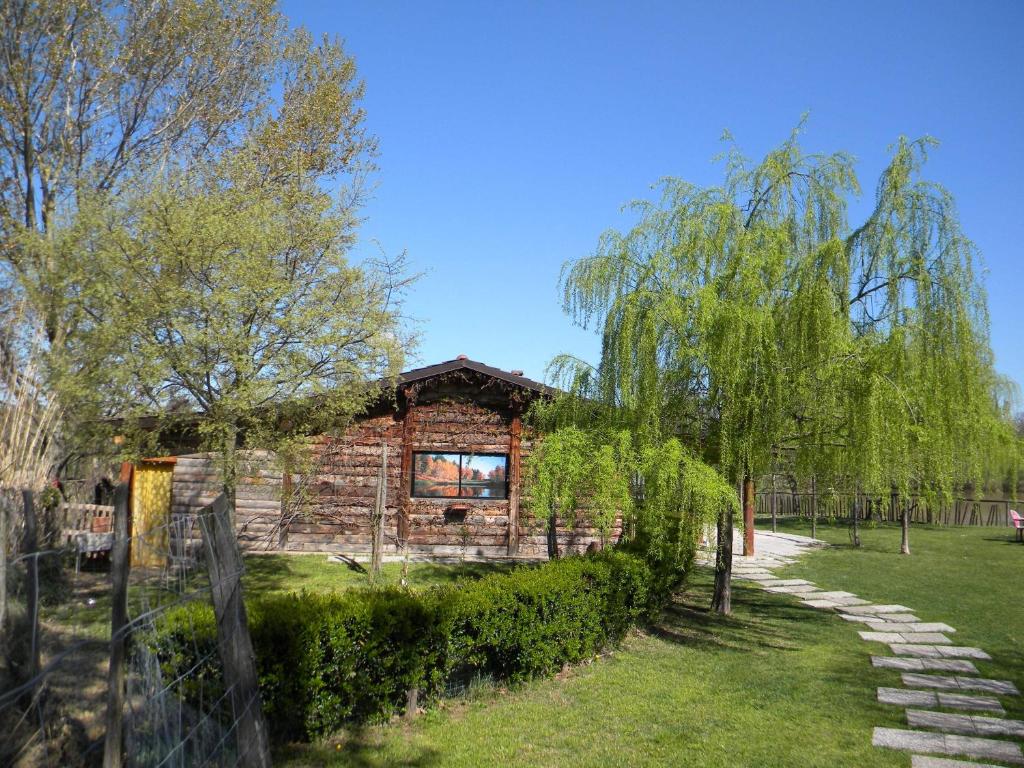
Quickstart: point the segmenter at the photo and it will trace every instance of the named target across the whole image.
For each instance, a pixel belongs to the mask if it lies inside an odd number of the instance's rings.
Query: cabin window
[[[434,452],[413,452],[412,493],[413,497],[434,498],[473,498],[506,499],[508,495],[507,476],[508,454],[489,454]]]

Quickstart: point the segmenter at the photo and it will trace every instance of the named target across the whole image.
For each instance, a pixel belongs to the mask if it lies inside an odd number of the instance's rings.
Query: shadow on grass
[[[407,741],[405,745],[410,754],[400,757],[384,752],[385,736],[383,726],[350,726],[338,737],[321,744],[307,745],[293,744],[275,751],[275,762],[286,763],[290,766],[335,766],[349,768],[380,768],[384,766],[401,766],[405,768],[429,768],[440,764],[442,756],[439,750],[429,747],[414,747]]]
[[[791,650],[799,646],[802,637],[831,618],[822,613],[794,604],[789,600],[734,582],[732,588],[733,613],[726,617],[709,609],[712,591],[706,580],[698,576],[664,611],[659,621],[652,628],[652,633],[663,639],[703,650],[722,650],[749,653],[752,649],[769,650]]]
[[[370,575],[349,564],[306,555],[274,555],[248,556],[245,561],[246,573],[244,579],[245,588],[253,595],[262,592],[299,591],[305,588],[316,590],[339,590],[371,586]],[[417,562],[409,565],[409,584],[414,587],[449,584],[468,579],[477,579],[493,573],[507,571],[516,565],[508,563],[471,562],[448,564],[443,563]],[[402,564],[395,562],[384,563],[380,583],[386,585],[398,585]]]

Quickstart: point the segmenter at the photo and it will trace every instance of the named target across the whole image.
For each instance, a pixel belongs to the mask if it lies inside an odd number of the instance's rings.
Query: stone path
[[[793,562],[807,551],[828,545],[807,537],[757,532],[753,559],[734,555],[733,578],[751,581],[771,593],[790,595],[812,609],[835,611],[845,620],[866,627],[857,633],[865,642],[887,646],[892,655],[871,655],[872,666],[896,672],[903,687],[878,687],[876,696],[880,703],[904,708],[908,729],[875,727],[871,742],[877,747],[910,752],[912,768],[1000,768],[977,760],[994,760],[1003,764],[1024,765],[1024,754],[1018,741],[1024,739],[1024,721],[998,717],[1006,714],[1000,698],[1021,695],[1013,682],[981,677],[974,660],[992,660],[981,648],[957,645],[952,637],[957,631],[946,623],[922,621],[910,607],[893,604],[873,604],[849,592],[824,590],[805,579],[777,579],[772,570]],[[742,539],[734,543],[734,552],[742,552]]]

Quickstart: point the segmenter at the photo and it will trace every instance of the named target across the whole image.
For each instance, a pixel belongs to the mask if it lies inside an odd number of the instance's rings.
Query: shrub
[[[652,573],[640,558],[621,552],[610,551],[589,556],[568,558],[460,584],[415,592],[396,589],[369,589],[327,594],[304,593],[254,599],[247,603],[264,708],[274,740],[304,740],[330,733],[347,721],[382,720],[402,710],[408,689],[417,688],[428,698],[439,695],[451,676],[483,674],[512,682],[549,674],[568,664],[580,662],[621,639],[629,628],[646,620],[660,603]],[[195,603],[168,613],[155,633],[142,639],[158,655],[165,675],[183,678],[183,694],[192,701],[209,700],[222,692],[216,648],[216,627],[211,607]]]

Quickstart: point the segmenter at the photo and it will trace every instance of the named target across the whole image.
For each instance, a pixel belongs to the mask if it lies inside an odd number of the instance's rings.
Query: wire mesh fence
[[[127,765],[153,767],[254,765],[252,737],[245,734],[260,706],[254,684],[224,670],[220,652],[224,641],[214,649],[195,639],[196,666],[172,677],[164,673],[153,638],[170,611],[195,602],[213,603],[216,595],[235,594],[240,605],[241,562],[212,551],[218,567],[210,568],[213,516],[207,513],[174,516],[141,532],[128,531],[127,487],[117,509],[98,505],[39,506],[33,493],[0,491],[0,567],[4,578],[0,580],[0,766],[47,766]],[[192,611],[179,611],[178,630],[199,638]],[[218,621],[224,612],[222,603],[216,610]]]

